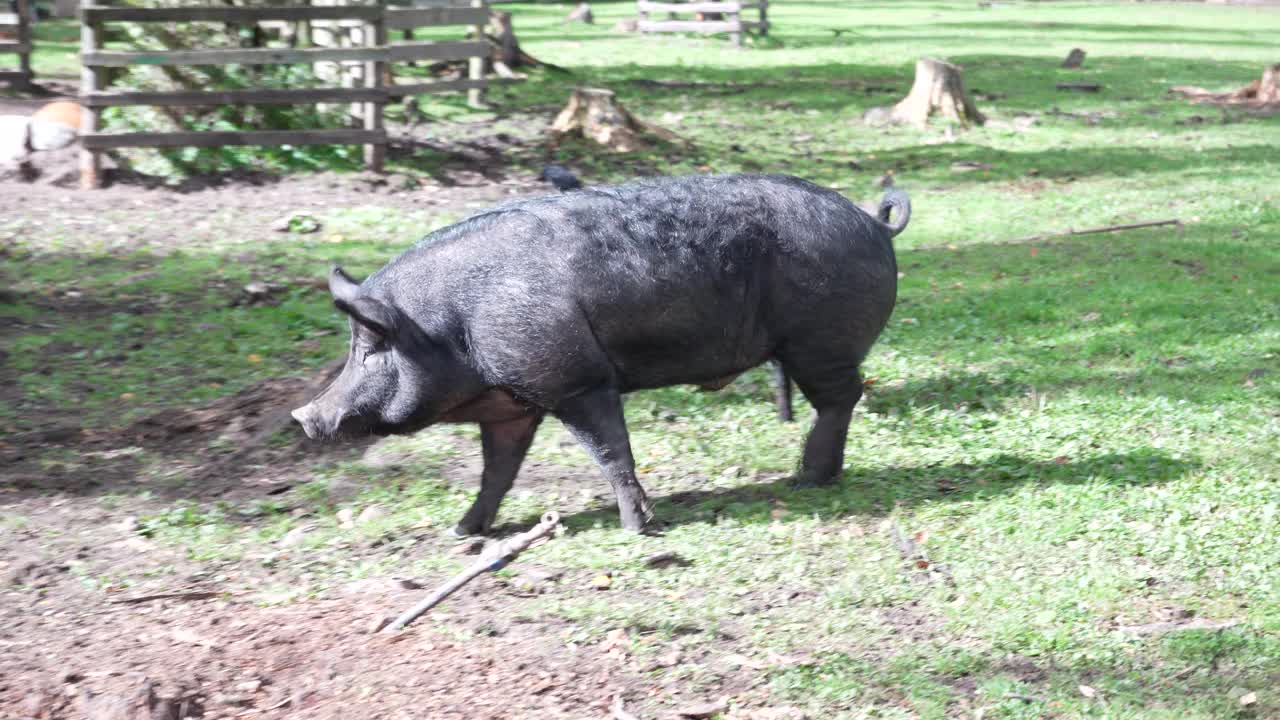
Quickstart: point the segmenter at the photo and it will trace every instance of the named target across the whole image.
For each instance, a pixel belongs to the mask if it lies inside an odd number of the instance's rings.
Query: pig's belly
[[[579,303],[588,310],[590,331],[611,362],[623,389],[630,390],[685,384],[700,384],[741,372],[764,362],[775,349],[766,329],[756,283],[740,276],[717,275],[711,270],[702,273],[662,266],[636,275],[643,279],[628,285],[625,277],[613,291],[593,293]],[[642,278],[657,276],[664,280],[649,282]]]
[[[730,376],[734,376],[767,360],[771,351],[764,339],[754,339],[744,343],[740,336],[727,336],[722,328],[712,328],[704,332],[677,337],[634,336],[610,348],[609,355],[624,390],[634,390],[684,384],[708,384]]]

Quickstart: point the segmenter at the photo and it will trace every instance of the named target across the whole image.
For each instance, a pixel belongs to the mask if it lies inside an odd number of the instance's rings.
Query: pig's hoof
[[[449,536],[456,539],[463,539],[482,535],[486,534],[485,529],[479,526],[475,526],[460,524],[453,527],[448,533]]]

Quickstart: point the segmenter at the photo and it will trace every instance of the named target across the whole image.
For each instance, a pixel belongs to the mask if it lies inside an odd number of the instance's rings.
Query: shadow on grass
[[[834,518],[856,515],[883,516],[898,506],[910,506],[928,502],[975,502],[1032,485],[1104,483],[1120,487],[1153,485],[1171,481],[1201,466],[1198,461],[1175,458],[1159,450],[1148,448],[1126,453],[1112,453],[1077,459],[1062,457],[1050,462],[1033,461],[1007,454],[994,456],[982,462],[848,470],[840,484],[827,488],[799,489],[791,487],[787,478],[723,488],[683,491],[653,498],[658,522],[668,527],[699,523],[714,524],[723,516],[741,523],[766,524],[774,521],[773,513],[783,501],[789,516]],[[563,519],[568,528],[581,531],[599,524],[608,527],[619,526],[616,506],[570,514]],[[538,522],[536,517],[530,515],[512,528]]]

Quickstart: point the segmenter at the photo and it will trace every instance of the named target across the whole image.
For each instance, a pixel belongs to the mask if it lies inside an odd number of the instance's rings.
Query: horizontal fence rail
[[[437,92],[466,91],[472,105],[481,105],[484,91],[491,83],[520,81],[521,77],[487,78],[484,67],[491,48],[483,30],[490,16],[485,0],[471,0],[470,4],[429,7],[344,6],[223,7],[215,6],[150,8],[85,5],[80,7],[82,80],[81,186],[98,187],[101,151],[129,147],[173,148],[260,145],[364,144],[367,166],[380,171],[387,137],[383,124],[383,106],[400,97]],[[136,106],[177,107],[213,107],[227,105],[289,105],[312,103],[350,103],[360,107],[364,128],[264,131],[195,131],[99,133],[99,113],[102,108]],[[314,28],[360,30],[362,43],[353,47],[183,49],[179,50],[103,50],[104,26],[110,23],[167,23],[172,22],[206,22],[279,27],[281,23],[315,23]],[[363,79],[361,87],[158,91],[111,90],[108,85],[110,69],[139,66],[192,66],[309,64],[314,63],[362,63]],[[404,77],[387,83],[392,64],[419,61],[469,61],[465,78],[439,79]],[[419,27],[467,26],[477,40],[413,41],[411,32]],[[405,34],[405,41],[387,42],[388,29]]]
[[[377,143],[385,140],[385,132],[355,129],[333,129],[327,130],[160,132],[150,132],[107,134],[96,133],[82,136],[81,141],[85,148],[100,149],[127,147],[210,147],[254,145],[263,146],[331,144],[358,144]]]
[[[380,20],[385,16],[386,8],[378,6],[289,6],[267,7],[229,7],[205,6],[153,8],[135,7],[116,7],[97,5],[83,5],[80,10],[81,20],[86,23],[127,22],[210,22],[246,24],[269,20],[297,21],[320,20],[358,20],[370,22]]]

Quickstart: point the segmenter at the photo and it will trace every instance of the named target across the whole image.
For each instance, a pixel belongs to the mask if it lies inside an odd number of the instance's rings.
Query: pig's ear
[[[395,331],[395,312],[391,307],[371,297],[360,294],[360,285],[340,268],[335,266],[330,274],[329,285],[335,306],[366,328],[384,338],[390,337]]]
[[[394,309],[381,301],[367,296],[358,296],[349,301],[335,297],[334,303],[337,308],[347,314],[355,321],[362,326],[385,339],[392,337],[396,329],[396,313]]]
[[[360,285],[339,267],[335,266],[330,273],[329,282],[329,288],[335,302],[353,302],[358,295]]]

